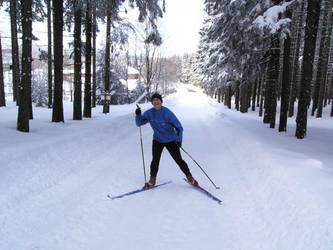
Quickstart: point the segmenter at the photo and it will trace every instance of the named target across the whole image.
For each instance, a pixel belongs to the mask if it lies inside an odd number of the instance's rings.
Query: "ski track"
[[[184,182],[182,174],[165,149],[162,155],[157,182],[172,180],[171,184],[113,201],[107,198],[108,194],[117,195],[136,189],[144,183],[138,128],[134,124],[133,105],[111,108],[111,114],[106,116],[98,115],[91,120],[80,122],[69,121],[62,125],[43,122],[34,122],[36,129],[29,137],[10,131],[15,140],[6,140],[10,144],[1,152],[0,188],[5,191],[0,194],[0,239],[0,250],[23,250],[130,249],[215,250],[219,249],[302,250],[330,250],[333,245],[333,220],[331,214],[333,203],[324,195],[318,198],[312,189],[321,190],[315,182],[313,188],[304,185],[299,168],[306,155],[281,149],[279,144],[271,141],[278,136],[276,131],[254,133],[258,127],[253,119],[222,107],[204,95],[196,87],[180,87],[179,92],[167,99],[165,105],[173,109],[185,128],[183,146],[203,167],[221,189],[216,190],[189,157],[182,153],[192,172],[202,186],[221,199],[223,203],[219,205]],[[147,176],[151,159],[151,129],[149,125],[142,127]],[[332,175],[324,165],[323,170],[309,168],[317,164],[314,158],[307,163],[306,171],[321,171],[332,184]],[[285,159],[276,157],[278,152],[288,154]],[[331,184],[327,184],[327,190],[332,190]],[[147,109],[151,105],[145,104],[142,108]],[[6,119],[4,127],[10,126]],[[187,99],[196,101],[189,104]]]

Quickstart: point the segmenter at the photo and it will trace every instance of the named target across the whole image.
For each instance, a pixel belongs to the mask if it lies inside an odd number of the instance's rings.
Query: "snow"
[[[271,7],[267,10],[261,15],[256,18],[253,23],[262,29],[264,28],[268,28],[271,32],[272,34],[277,32],[280,28],[285,26],[292,21],[288,18],[283,18],[279,20],[279,14],[285,12],[288,6],[292,4],[293,4],[294,1],[290,1],[292,2],[287,2],[280,5],[275,6]]]
[[[139,80],[137,79],[128,79],[125,85],[127,85],[129,90],[131,91],[135,89],[137,86],[139,82]]]
[[[107,194],[118,195],[138,188],[144,184],[139,136],[139,130],[134,123],[135,104],[110,107],[110,114],[104,115],[100,106],[93,110],[93,118],[80,121],[72,121],[72,103],[64,102],[65,123],[50,123],[52,110],[44,108],[35,108],[30,134],[15,131],[17,107],[7,98],[8,107],[0,109],[0,211],[0,249],[63,249],[100,249],[210,249],[237,249],[330,250],[333,245],[333,180],[332,154],[333,122],[331,118],[309,119],[308,137],[300,141],[293,136],[295,125],[294,119],[289,119],[288,133],[280,133],[267,127],[254,112],[244,114],[228,109],[203,94],[201,90],[190,85],[181,85],[176,93],[165,98],[164,105],[172,109],[180,119],[185,129],[183,146],[203,167],[221,190],[216,190],[189,158],[183,155],[193,174],[202,186],[224,201],[219,205],[194,189],[182,180],[182,174],[165,149],[162,156],[158,178],[158,183],[171,180],[172,184],[114,201],[107,198]],[[150,164],[152,131],[148,125],[142,128],[146,166]],[[147,110],[152,105],[142,104],[142,109]]]

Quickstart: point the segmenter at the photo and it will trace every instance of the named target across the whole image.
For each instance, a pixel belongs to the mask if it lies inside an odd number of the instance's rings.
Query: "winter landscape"
[[[296,1],[266,0],[198,0],[194,1],[84,0],[63,1],[53,0],[1,0],[0,8],[0,250],[7,250],[133,250],[151,249],[208,250],[332,250],[333,244],[333,2],[329,0],[300,0]]]

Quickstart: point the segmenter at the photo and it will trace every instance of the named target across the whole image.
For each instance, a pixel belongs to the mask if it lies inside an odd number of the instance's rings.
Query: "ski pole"
[[[144,154],[143,145],[142,132],[141,125],[139,126],[140,134],[140,140],[141,148],[142,158],[143,164],[143,168],[145,183],[147,182],[146,174],[145,165]],[[140,108],[138,104],[136,104],[137,108]]]
[[[182,147],[180,148],[194,161],[201,170],[206,176],[209,180],[214,186],[216,189],[220,189],[221,188],[215,185],[215,184],[204,170],[191,155]]]

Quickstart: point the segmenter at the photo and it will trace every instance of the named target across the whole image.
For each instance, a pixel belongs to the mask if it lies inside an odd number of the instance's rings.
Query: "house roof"
[[[139,74],[139,71],[138,70],[134,68],[129,66],[128,69],[128,74]]]

